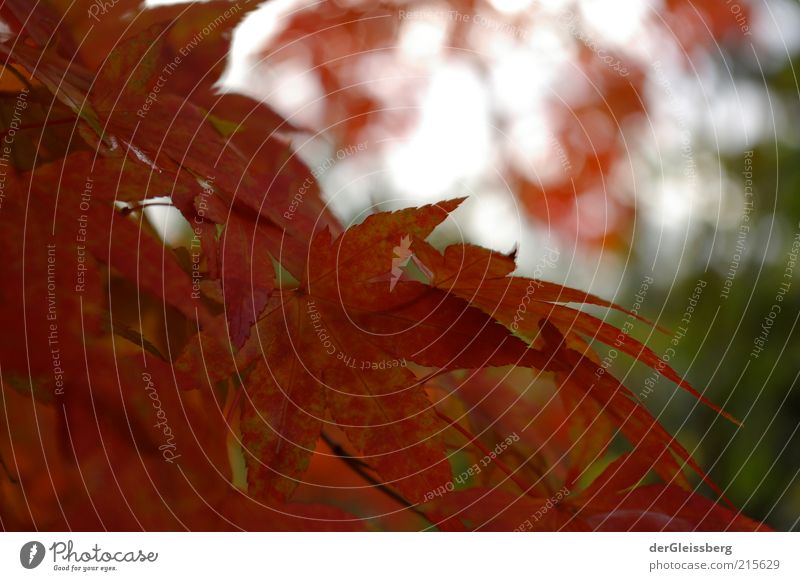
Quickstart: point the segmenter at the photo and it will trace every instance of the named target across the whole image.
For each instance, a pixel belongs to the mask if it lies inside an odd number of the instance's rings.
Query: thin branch
[[[0,454],[0,466],[2,466],[4,472],[7,474],[9,479],[13,484],[18,485],[19,483],[18,479],[14,476],[10,470],[5,462],[4,458]]]
[[[358,458],[351,455],[337,442],[331,438],[328,434],[323,431],[321,435],[323,440],[330,447],[334,454],[344,462],[350,468],[369,483],[377,488],[378,490],[404,506],[427,521],[434,525],[427,516],[414,505],[397,492],[386,485],[370,473],[368,465]]]

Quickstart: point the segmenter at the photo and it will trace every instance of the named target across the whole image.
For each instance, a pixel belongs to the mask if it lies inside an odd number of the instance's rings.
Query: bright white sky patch
[[[587,26],[599,39],[616,44],[621,45],[631,41],[640,31],[647,13],[650,9],[647,2],[640,0],[581,0],[580,5],[584,20]]]
[[[429,17],[425,17],[403,20],[399,41],[400,54],[411,64],[418,64],[420,60],[430,59],[440,54],[449,29],[448,24],[444,18],[437,17],[434,11]]]
[[[503,194],[488,192],[475,197],[470,202],[468,209],[470,210],[468,227],[470,235],[474,242],[482,246],[506,253],[510,252],[520,240],[520,220],[519,211],[511,198],[512,194],[508,192]]]
[[[472,68],[461,64],[451,64],[439,68],[433,75],[428,89],[421,102],[420,123],[407,141],[398,145],[391,151],[387,160],[391,176],[398,189],[415,199],[428,199],[444,192],[458,181],[479,175],[485,168],[490,153],[489,116],[487,88]]]
[[[533,0],[489,0],[489,3],[497,10],[502,13],[509,14],[515,14],[531,7]]]

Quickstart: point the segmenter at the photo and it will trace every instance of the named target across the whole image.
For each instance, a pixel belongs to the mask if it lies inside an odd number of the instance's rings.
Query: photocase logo
[[[20,561],[23,567],[27,569],[33,569],[40,565],[45,556],[45,548],[42,543],[35,541],[24,543],[20,551]]]

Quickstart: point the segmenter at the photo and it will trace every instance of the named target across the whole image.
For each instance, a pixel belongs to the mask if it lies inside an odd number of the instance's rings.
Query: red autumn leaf
[[[470,245],[449,246],[442,256],[423,241],[416,241],[415,248],[422,260],[433,272],[432,285],[447,290],[469,301],[491,315],[514,331],[533,339],[539,333],[539,322],[544,318],[563,330],[569,338],[576,334],[599,340],[616,348],[651,367],[686,390],[704,403],[730,420],[736,421],[685,382],[670,365],[661,360],[654,352],[626,333],[593,316],[559,303],[581,303],[616,308],[613,304],[598,297],[545,281],[509,276],[515,268],[514,260],[501,254]]]
[[[221,275],[224,300],[232,341],[239,348],[248,336],[250,328],[267,303],[272,290],[274,275],[271,259],[267,251],[268,245],[263,234],[255,222],[250,222],[232,214],[227,220],[220,244],[219,269]]]

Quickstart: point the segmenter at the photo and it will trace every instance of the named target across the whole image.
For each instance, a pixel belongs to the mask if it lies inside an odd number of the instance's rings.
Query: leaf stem
[[[379,480],[368,471],[368,465],[358,458],[351,455],[337,442],[329,435],[323,431],[321,434],[322,439],[331,449],[334,454],[356,473],[384,494],[401,504],[433,525],[435,524],[420,510],[406,499],[400,494]]]
[[[18,479],[15,477],[5,462],[4,458],[0,454],[0,466],[2,466],[3,470],[7,475],[9,479],[13,484],[18,485],[19,483]]]
[[[479,441],[477,436],[473,436],[470,432],[461,426],[447,415],[435,408],[434,409],[436,414],[443,420],[465,437],[472,444],[476,447],[486,456],[491,458],[491,451],[487,448]],[[527,495],[539,499],[531,493],[529,487],[513,473],[513,471],[495,455],[493,461],[509,478],[513,482]]]

